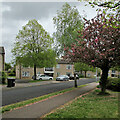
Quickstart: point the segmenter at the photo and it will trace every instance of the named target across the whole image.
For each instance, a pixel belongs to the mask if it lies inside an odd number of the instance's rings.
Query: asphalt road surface
[[[54,83],[43,85],[38,86],[26,87],[13,89],[7,90],[3,90],[2,93],[2,106],[3,106],[15,103],[26,100],[37,97],[51,93],[62,90],[68,88],[70,88],[74,86],[74,81],[66,81],[64,82],[58,83]],[[78,85],[83,85],[89,83],[95,82],[97,80],[95,79],[85,79],[81,80],[77,80]]]

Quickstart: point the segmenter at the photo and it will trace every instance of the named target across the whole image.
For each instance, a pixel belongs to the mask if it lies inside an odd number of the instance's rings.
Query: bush
[[[6,72],[2,71],[0,74],[0,82],[1,84],[5,84],[6,82],[7,76]]]
[[[84,75],[80,74],[79,73],[79,78],[84,78]]]
[[[120,92],[120,78],[109,78],[108,80],[107,89],[110,89],[111,90]]]

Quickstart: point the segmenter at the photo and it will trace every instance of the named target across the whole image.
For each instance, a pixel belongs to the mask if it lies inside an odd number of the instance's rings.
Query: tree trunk
[[[81,71],[81,76],[82,74],[82,69]]]
[[[87,71],[83,71],[85,72],[85,77],[86,79],[86,75]]]
[[[104,94],[105,94],[106,90],[106,86],[108,81],[107,82],[109,68],[108,67],[104,67],[102,70],[102,73],[101,78],[99,83],[101,88],[101,93]]]
[[[20,62],[19,69],[19,78],[22,79],[21,70],[21,64]]]
[[[36,80],[36,64],[34,64],[34,80]]]

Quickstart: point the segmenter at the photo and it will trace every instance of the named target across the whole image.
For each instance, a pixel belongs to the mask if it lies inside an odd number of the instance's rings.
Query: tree
[[[85,73],[85,77],[86,79],[86,75],[87,71],[95,71],[95,67],[94,69],[93,67],[88,65],[81,62],[78,62],[74,64],[75,71],[81,71],[81,75],[83,70]]]
[[[9,63],[5,63],[5,71],[7,71],[12,68],[11,64]]]
[[[19,63],[22,63],[22,65],[27,66],[34,66],[34,75],[36,80],[36,67],[43,67],[50,66],[54,65],[56,61],[55,58],[55,53],[51,48],[52,42],[53,44],[53,40],[50,36],[36,20],[34,19],[35,20],[30,20],[24,27],[23,25],[22,31],[21,29],[16,37],[16,40],[15,45],[12,51],[13,55],[15,56],[15,60]]]
[[[66,2],[63,6],[61,11],[57,11],[57,16],[53,18],[54,23],[56,28],[56,32],[53,34],[56,41],[55,40],[56,44],[56,50],[58,54],[59,55],[63,53],[64,53],[64,47],[67,46],[65,47],[69,47],[72,45],[70,44],[76,42],[76,40],[74,39],[78,38],[79,40],[78,35],[78,31],[81,31],[83,27],[83,23],[81,19],[81,15],[80,17],[78,10],[77,11],[76,7],[73,7],[73,8],[67,3]]]
[[[119,24],[119,17],[114,16],[116,15],[111,15],[109,19],[108,17],[106,20],[106,14],[104,13],[101,14],[99,14],[94,18],[90,20],[84,20],[86,21],[84,27],[84,29],[82,33],[82,39],[83,37],[84,41],[78,41],[78,45],[74,44],[70,45],[72,46],[72,49],[70,49],[66,48],[66,54],[65,58],[72,61],[82,62],[99,68],[102,70],[102,75],[100,81],[101,91],[104,95],[106,88],[108,73],[109,69],[120,64],[120,41],[119,30],[120,28],[118,22]]]
[[[89,4],[91,4],[94,8],[94,5],[96,5],[100,7],[111,8],[109,9],[114,8],[115,8],[119,7],[120,3],[120,1],[114,0],[113,1],[109,1],[99,2],[95,1],[93,2],[89,2]]]
[[[101,0],[89,0],[89,3],[92,7],[97,6],[106,8],[110,8],[110,9],[119,7],[120,3],[120,1],[118,0],[107,0],[101,1],[103,0],[99,1]],[[88,0],[77,0],[81,2],[82,1],[87,1],[88,3]]]
[[[7,73],[5,71],[1,71],[3,72],[0,72],[0,84],[5,84],[6,82],[7,77]]]

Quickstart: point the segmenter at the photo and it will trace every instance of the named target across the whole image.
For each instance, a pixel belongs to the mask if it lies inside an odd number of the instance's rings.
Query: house
[[[4,47],[0,47],[0,72],[5,70],[5,52]]]
[[[53,67],[47,68],[37,68],[36,71],[37,74],[45,74],[51,76],[53,76],[55,78],[60,75],[67,75],[74,74],[74,66],[73,64],[66,61],[62,59],[58,60],[57,61],[57,65]],[[17,65],[16,68],[16,78],[19,79],[31,79],[34,74],[34,68],[30,67],[24,67],[20,65]]]
[[[116,70],[109,70],[108,75],[108,77],[116,77],[120,76],[120,72]]]

